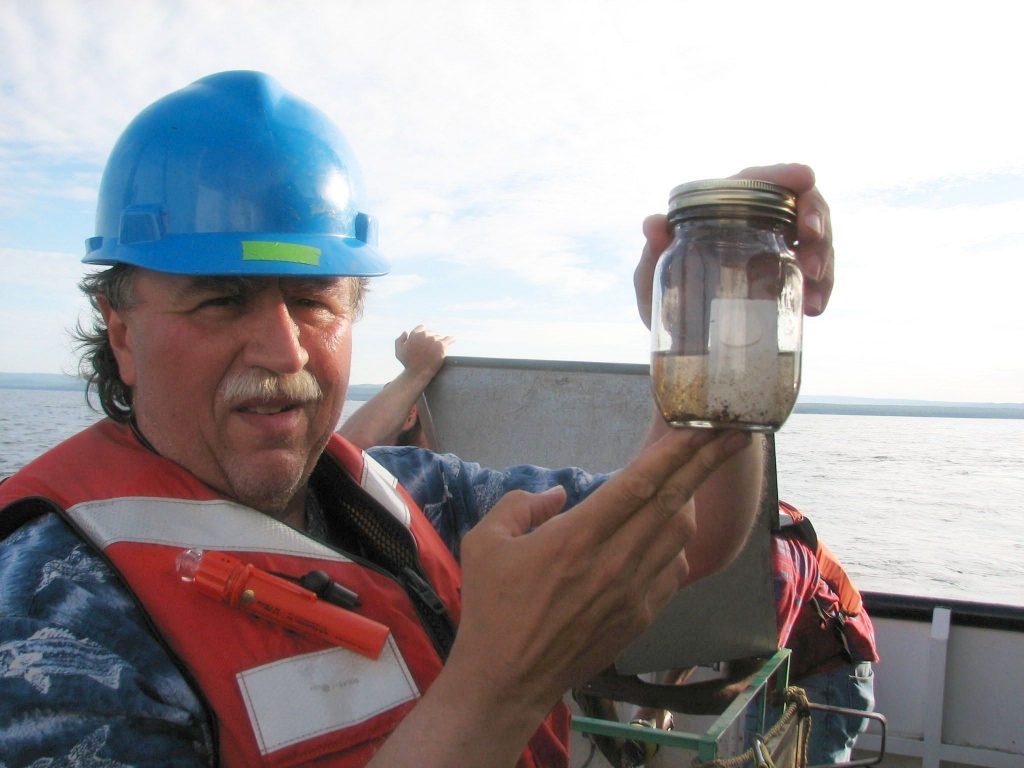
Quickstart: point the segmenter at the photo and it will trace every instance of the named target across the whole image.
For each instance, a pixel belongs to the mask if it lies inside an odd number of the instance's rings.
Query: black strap
[[[781,527],[780,532],[783,535],[794,535],[802,541],[816,554],[818,547],[818,538],[815,530],[808,517],[803,517],[798,521],[794,521],[790,524]]]
[[[854,663],[852,654],[846,634],[847,616],[838,608],[831,616],[825,611],[817,597],[812,597],[811,600],[818,615],[824,627],[829,630],[841,646],[840,653],[848,663]]]
[[[398,581],[409,596],[429,637],[442,660],[446,659],[454,641],[455,627],[450,615],[423,570],[412,534],[336,464],[328,454],[323,454],[309,482],[323,510],[331,538],[344,552],[362,557]]]

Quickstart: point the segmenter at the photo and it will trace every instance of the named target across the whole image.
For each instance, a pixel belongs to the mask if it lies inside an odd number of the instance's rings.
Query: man
[[[806,690],[810,702],[868,712],[874,709],[874,663],[879,661],[872,621],[865,608],[859,591],[829,548],[819,540],[810,520],[791,504],[780,500],[780,531],[773,536],[773,570],[780,646],[792,650],[790,676],[793,684]],[[808,750],[809,764],[833,764],[849,761],[858,735],[866,729],[869,719],[825,710],[812,710],[812,724]]]
[[[205,78],[152,104],[129,125],[111,154],[100,189],[96,236],[87,241],[86,263],[111,266],[84,281],[99,316],[86,359],[108,418],[56,447],[0,486],[2,606],[0,632],[0,747],[9,765],[43,760],[173,764],[442,766],[565,765],[567,721],[561,695],[607,666],[684,584],[722,567],[740,549],[756,509],[761,482],[762,444],[743,433],[672,431],[652,421],[651,444],[614,477],[596,478],[578,470],[493,472],[421,451],[378,455],[388,468],[334,434],[348,383],[352,324],[359,315],[364,278],[384,273],[350,149],[326,117],[261,73],[228,72]],[[178,578],[174,565],[186,549],[232,553],[249,571],[297,581],[317,573],[359,595],[354,610],[391,631],[376,661],[257,621]],[[814,312],[823,307],[831,287],[831,238],[826,208],[806,167],[751,170],[795,187],[800,196],[802,250]],[[650,270],[670,235],[663,216],[646,221],[648,242],[636,277],[640,310],[649,316]],[[445,503],[460,538],[461,569],[416,505]],[[444,476],[445,499],[412,498],[422,473]]]

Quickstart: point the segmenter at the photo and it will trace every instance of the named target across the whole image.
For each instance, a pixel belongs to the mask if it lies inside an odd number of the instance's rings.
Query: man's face
[[[301,523],[302,488],[339,419],[346,393],[350,366],[354,281],[350,278],[217,278],[171,275],[139,269],[134,279],[132,308],[120,311],[103,308],[122,380],[133,389],[133,411],[140,430],[162,455],[175,461],[209,485],[246,504],[292,523]]]

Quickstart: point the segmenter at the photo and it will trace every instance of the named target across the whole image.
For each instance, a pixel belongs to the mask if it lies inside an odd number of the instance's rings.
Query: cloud
[[[375,282],[357,353],[381,371],[394,364],[391,340],[410,322],[451,323],[465,348],[567,358],[644,360],[647,340],[635,320],[630,274],[641,247],[640,224],[646,214],[664,210],[670,188],[685,180],[725,175],[747,165],[796,159],[814,165],[835,220],[838,282],[828,314],[809,322],[808,381],[834,392],[856,379],[859,394],[884,394],[900,380],[941,388],[934,361],[968,351],[978,386],[1019,368],[1024,353],[1001,345],[992,329],[1017,333],[1015,286],[1023,283],[1018,202],[1024,165],[1014,93],[1021,11],[1009,3],[997,13],[950,6],[865,2],[853,8],[798,2],[785,6],[611,0],[596,5],[573,0],[409,3],[396,0],[323,2],[254,0],[68,3],[57,0],[0,3],[0,245],[3,262],[14,266],[3,296],[57,297],[71,309],[77,257],[52,258],[84,238],[96,189],[107,153],[128,121],[154,99],[214,71],[241,68],[263,69],[337,120],[361,160],[368,184],[368,207],[381,222],[381,247],[394,263],[395,275]]]
[[[72,294],[77,295],[77,283],[86,271],[78,256],[66,253],[7,248],[0,247],[0,261],[4,266],[4,279],[2,285],[6,300],[9,302],[26,293],[33,294],[37,296],[58,295],[62,297]]]
[[[527,309],[523,302],[509,297],[505,297],[500,299],[450,304],[444,308],[446,312],[460,313],[493,312],[502,312],[523,311]]]
[[[85,271],[78,258],[65,253],[45,252],[0,248],[0,261],[4,266],[4,279],[0,286],[0,327],[4,328],[2,366],[5,372],[59,372],[72,373],[77,370],[77,358],[73,350],[70,332],[79,318],[87,315],[88,305],[76,286]]]
[[[370,280],[370,291],[374,301],[391,299],[408,293],[423,285],[425,281],[424,276],[412,274],[393,274],[383,278],[375,278]]]

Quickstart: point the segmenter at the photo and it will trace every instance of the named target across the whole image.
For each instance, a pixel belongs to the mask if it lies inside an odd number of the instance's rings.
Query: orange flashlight
[[[273,575],[221,552],[187,549],[179,554],[176,561],[177,572],[185,583],[193,583],[205,595],[312,639],[338,645],[372,659],[378,659],[389,634],[389,627],[320,599],[315,593],[285,579]]]

